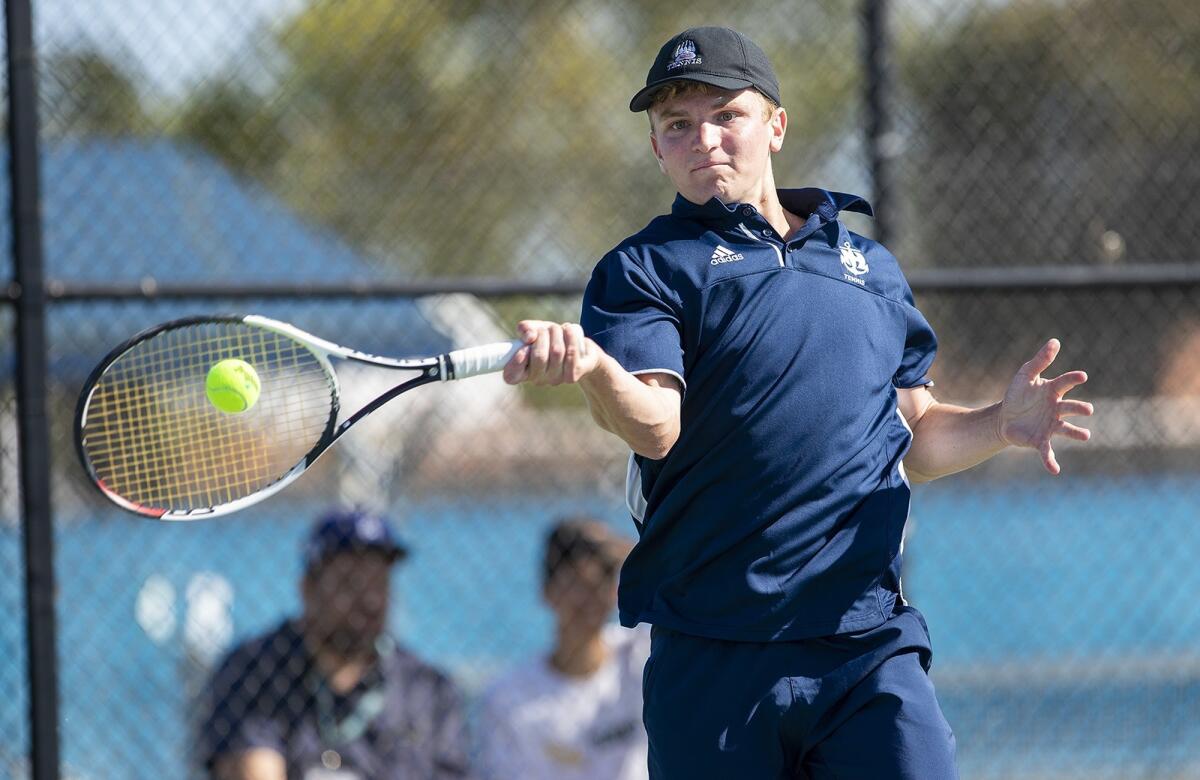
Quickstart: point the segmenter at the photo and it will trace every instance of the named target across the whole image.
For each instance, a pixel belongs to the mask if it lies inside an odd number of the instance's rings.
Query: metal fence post
[[[864,0],[862,7],[865,124],[868,161],[873,188],[872,200],[878,240],[885,245],[895,237],[893,221],[891,159],[895,154],[895,136],[892,130],[889,95],[892,88],[890,68],[890,41],[887,23],[889,4],[886,0]]]
[[[45,325],[46,303],[43,281],[39,183],[35,53],[32,31],[30,0],[10,0],[5,3],[7,41],[9,162],[16,314],[18,439],[22,495],[23,539],[25,577],[26,638],[30,708],[30,767],[33,780],[50,780],[59,776],[58,700],[52,525],[50,490],[49,432],[46,411],[46,348]]]

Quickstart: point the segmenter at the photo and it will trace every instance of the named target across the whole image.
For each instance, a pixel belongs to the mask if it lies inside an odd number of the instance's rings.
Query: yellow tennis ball
[[[240,359],[224,359],[211,366],[206,378],[206,394],[210,402],[220,411],[231,414],[245,412],[255,405],[260,395],[261,385],[258,374],[250,364]]]

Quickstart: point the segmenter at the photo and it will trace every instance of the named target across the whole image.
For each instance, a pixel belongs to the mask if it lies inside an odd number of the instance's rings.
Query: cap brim
[[[650,107],[652,95],[660,88],[669,83],[677,81],[696,81],[728,90],[738,90],[748,88],[755,88],[753,83],[747,80],[709,74],[693,72],[685,75],[673,76],[651,83],[635,94],[629,105],[630,111],[637,113],[646,110]]]

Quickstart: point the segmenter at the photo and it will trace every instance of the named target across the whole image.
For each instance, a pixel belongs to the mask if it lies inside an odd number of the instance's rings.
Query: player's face
[[[389,602],[391,560],[382,552],[339,552],[323,562],[317,571],[306,578],[304,584],[305,620],[318,642],[334,652],[346,655],[355,655],[370,651],[385,628]]]
[[[692,92],[678,95],[650,109],[652,147],[664,171],[683,197],[698,205],[716,197],[727,203],[760,201],[763,191],[771,185],[770,155],[781,148],[786,127],[786,115],[780,107],[765,121],[766,99],[755,90],[724,91],[713,88],[707,93]]]

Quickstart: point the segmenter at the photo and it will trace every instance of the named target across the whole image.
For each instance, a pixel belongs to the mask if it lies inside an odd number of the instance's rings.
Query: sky
[[[177,98],[209,74],[217,72],[251,44],[261,26],[273,24],[291,17],[308,4],[307,0],[87,0],[33,0],[36,40],[42,55],[66,50],[97,49],[119,62],[141,80],[143,92]],[[907,24],[944,25],[973,6],[1002,4],[1009,0],[895,0],[893,7],[896,16],[905,18]],[[573,0],[561,0],[566,6]]]
[[[77,0],[34,0],[34,18],[36,41],[42,56],[68,50],[98,49],[131,70],[141,82],[145,92],[177,97],[209,74],[216,72],[247,46],[260,26],[290,17],[307,4],[302,0],[93,0],[82,4]]]

